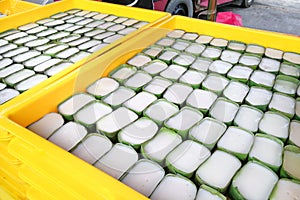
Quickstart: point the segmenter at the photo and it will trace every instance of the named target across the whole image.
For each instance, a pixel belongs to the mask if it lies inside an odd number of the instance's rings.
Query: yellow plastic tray
[[[143,27],[144,28],[151,27],[162,21],[170,16],[169,13],[150,10],[138,8],[124,6],[120,5],[94,1],[86,0],[63,0],[46,5],[42,6],[37,6],[38,8],[29,11],[25,13],[20,13],[9,18],[1,18],[0,20],[1,24],[0,31],[2,31],[17,27],[24,24],[48,17],[56,13],[66,11],[75,8],[104,13],[111,14],[118,16],[127,17],[150,22],[151,23]],[[13,0],[0,0],[0,3],[8,1],[8,3],[13,2]],[[23,2],[24,3],[32,4],[33,3]]]
[[[23,199],[26,195],[26,188],[28,185],[24,180],[19,177],[19,169],[21,165],[21,162],[7,152],[8,150],[7,146],[9,142],[9,140],[5,140],[7,141],[0,141],[0,170],[0,176],[2,177],[0,180],[0,184],[4,185],[5,187],[9,188],[10,193],[17,197]]]
[[[40,19],[48,17],[56,13],[61,12],[75,8],[93,11],[97,11],[103,13],[113,14],[119,16],[127,17],[149,22],[149,24],[118,40],[108,45],[100,50],[85,58],[71,66],[59,73],[51,77],[44,81],[40,84],[34,87],[0,106],[0,112],[6,108],[12,106],[16,106],[17,104],[21,104],[24,99],[30,98],[32,94],[34,94],[42,89],[46,86],[62,77],[73,70],[77,68],[82,64],[104,53],[110,49],[131,38],[138,34],[145,29],[156,25],[166,19],[171,15],[168,13],[143,9],[124,6],[119,5],[100,2],[85,0],[65,0],[63,1],[57,2],[47,5],[22,13],[17,14],[6,18],[0,18],[0,32],[17,27],[24,24],[36,21]],[[1,139],[1,132],[0,137]]]
[[[6,191],[8,193],[14,197],[18,199],[26,199],[26,188],[28,185],[24,181],[18,180],[17,180],[9,174],[5,173],[4,168],[6,166],[1,164],[0,175],[0,186],[2,186]],[[0,199],[2,200],[1,197]]]
[[[237,40],[248,43],[254,43],[269,47],[280,49],[286,51],[300,52],[300,38],[286,35],[269,32],[224,25],[182,17],[172,17],[157,25],[157,28],[150,28],[142,32],[136,36],[94,59],[73,71],[58,81],[44,88],[44,90],[31,96],[31,98],[18,105],[5,110],[0,118],[0,123],[2,130],[0,133],[7,135],[9,139],[9,143],[7,147],[9,153],[23,163],[22,168],[19,168],[20,177],[31,186],[32,196],[47,193],[46,189],[49,188],[53,191],[57,188],[59,189],[64,188],[65,192],[64,195],[59,193],[52,195],[57,199],[134,199],[143,199],[143,196],[97,169],[79,159],[71,154],[24,128],[47,113],[57,111],[57,105],[62,101],[71,95],[77,92],[84,91],[86,87],[100,77],[105,76],[112,70],[119,65],[125,62],[134,55],[166,35],[171,29],[181,29],[191,32],[196,32],[200,34],[206,34],[230,40]]]
[[[154,42],[153,36],[157,41],[162,35],[162,33],[158,34],[153,34],[156,29],[151,29],[143,32],[135,39],[129,40],[123,44],[113,49],[108,53],[104,54],[89,62],[67,75],[58,82],[54,82],[52,85],[48,86],[42,91],[32,96],[30,101],[26,101],[18,106],[12,107],[4,113],[9,118],[18,123],[12,126],[10,119],[2,118],[0,122],[3,130],[1,132],[9,136],[10,140],[8,147],[8,152],[22,162],[23,166],[19,170],[19,176],[33,188],[57,199],[63,198],[64,199],[146,199],[145,197],[131,189],[104,173],[54,145],[25,129],[29,133],[28,138],[24,135],[15,135],[14,132],[24,134],[24,127],[36,120],[48,112],[56,111],[57,104],[75,92],[83,91],[87,86],[97,79],[106,74],[120,64],[125,62],[132,56]],[[22,117],[18,119],[19,114],[13,115],[9,114],[10,111],[17,110],[24,106],[28,108],[32,106],[38,110],[22,110],[23,114],[28,116],[30,119],[26,120]],[[152,36],[150,40],[143,38],[144,32],[148,33],[150,30]],[[44,99],[46,92],[51,101]],[[20,130],[9,130],[14,127]],[[162,31],[164,36],[167,30],[162,30]],[[70,164],[77,167],[70,168]],[[29,106],[27,102],[33,103]],[[35,103],[40,106],[34,106]]]
[[[1,0],[0,3],[0,12],[7,15],[7,17],[15,14],[30,10],[31,9],[35,8],[40,7],[40,5],[24,1],[20,0]]]
[[[10,141],[8,140],[4,141],[0,141],[0,149],[1,153],[0,157],[3,157],[9,164],[16,165],[20,164],[20,161],[14,157],[10,155],[7,151],[8,148],[7,147]]]
[[[4,186],[0,184],[0,199],[3,200],[16,200],[16,198],[15,198],[8,192]]]
[[[27,198],[30,199],[35,199],[40,200],[38,199],[49,200],[57,200],[55,199],[54,199],[45,195],[45,194],[34,188],[29,188],[27,192]]]
[[[160,24],[158,27],[162,28],[171,29],[182,29],[186,31],[209,35],[219,38],[223,38],[229,40],[235,40],[243,42],[249,44],[258,44],[267,47],[279,49],[285,51],[300,52],[300,37],[279,33],[267,31],[248,28],[229,25],[217,23],[212,23],[208,21],[200,20],[178,16],[172,17]]]

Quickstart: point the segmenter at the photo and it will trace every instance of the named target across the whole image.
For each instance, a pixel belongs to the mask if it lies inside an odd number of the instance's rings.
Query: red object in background
[[[168,2],[167,0],[161,0],[157,1],[155,1],[153,2],[154,8],[154,10],[163,11],[165,11],[166,6]]]
[[[242,19],[241,15],[234,13],[230,11],[231,12],[218,12],[216,20],[216,22],[220,23],[233,25],[238,26],[242,26]]]

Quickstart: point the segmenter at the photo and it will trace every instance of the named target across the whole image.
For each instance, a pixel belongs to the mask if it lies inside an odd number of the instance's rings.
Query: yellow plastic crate
[[[223,38],[229,40],[234,40],[243,42],[247,44],[256,44],[261,45],[265,47],[275,48],[284,51],[288,51],[300,53],[300,46],[299,48],[300,41],[300,37],[286,34],[267,31],[248,28],[229,25],[217,23],[212,23],[208,21],[202,20],[195,20],[195,19],[177,16],[164,21],[158,27],[162,28],[171,29],[181,29],[190,32],[195,32],[199,34],[209,35],[218,38]]]
[[[82,0],[65,0],[65,1],[54,3],[38,9],[16,15],[11,15],[8,17],[0,19],[0,32],[4,31],[8,29],[15,28],[21,25],[44,18],[56,13],[75,8],[87,10],[96,11],[103,13],[113,14],[117,15],[149,22],[149,24],[134,33],[130,34],[111,44],[99,51],[77,63],[60,73],[50,78],[39,85],[29,90],[15,98],[0,106],[0,113],[11,106],[15,106],[22,103],[22,100],[26,100],[40,91],[53,82],[58,81],[59,78],[70,72],[78,67],[87,60],[97,56],[122,42],[123,42],[137,34],[145,28],[153,26],[170,15],[166,13],[146,10],[137,8],[133,8],[122,6],[105,3]],[[13,179],[20,180],[16,169],[21,162],[16,158],[7,152],[7,146],[12,136],[12,135],[0,129],[0,145],[1,159],[8,164],[5,176],[14,177]],[[0,7],[4,9],[17,9],[16,4],[14,4],[18,1],[4,0],[0,2]],[[17,192],[18,196],[25,195],[23,191],[17,187],[12,187]],[[23,6],[24,10],[32,3],[24,2],[25,6]],[[7,184],[9,185],[14,185],[22,187],[20,184]],[[19,5],[23,5],[21,1]],[[15,171],[10,169],[15,168]]]
[[[110,49],[133,37],[138,34],[142,31],[148,28],[156,25],[166,19],[171,15],[168,13],[137,8],[130,7],[107,3],[85,0],[66,0],[58,2],[50,4],[22,13],[5,18],[0,18],[0,32],[10,29],[15,28],[21,25],[36,21],[40,19],[48,17],[56,13],[76,8],[85,10],[101,12],[102,13],[113,14],[117,16],[132,18],[150,23],[132,33],[127,35],[116,41],[106,46],[100,50],[96,52],[74,64],[69,67],[61,72],[49,78],[41,83],[0,106],[0,112],[6,108],[12,106],[19,104],[25,99],[30,98],[31,95],[34,94],[53,82],[57,81],[60,78],[77,68],[82,64],[104,53]],[[0,132],[0,138],[2,137]]]
[[[0,159],[0,163],[1,167],[0,172],[0,185],[3,185],[10,194],[19,199],[25,199],[26,197],[26,193],[28,186],[28,184],[23,180],[18,177],[16,177],[10,173],[8,168],[12,167],[10,166],[4,162]]]
[[[22,198],[26,197],[26,192],[28,184],[22,179],[19,176],[19,169],[21,165],[21,162],[6,151],[8,150],[7,145],[9,144],[9,140],[0,140],[0,170],[0,177],[1,175],[0,184],[4,184],[4,187],[9,188],[10,193],[12,194],[19,199],[24,199]]]
[[[8,148],[7,147],[10,141],[11,140],[7,140],[1,141],[0,139],[0,149],[1,153],[0,157],[1,157],[6,160],[6,162],[10,163],[8,164],[16,165],[20,164],[20,161],[14,157],[10,155],[7,151]]]
[[[24,1],[20,0],[1,0],[0,3],[0,12],[3,14],[7,14],[5,15],[9,16],[20,13],[26,11],[36,8],[40,7],[40,5]]]
[[[145,197],[131,189],[104,173],[54,145],[27,130],[30,138],[23,140],[23,136],[16,136],[14,132],[20,133],[24,132],[19,130],[11,131],[9,129],[11,121],[3,117],[0,123],[2,127],[2,132],[10,136],[10,141],[8,147],[8,152],[13,156],[20,160],[23,164],[22,168],[19,168],[19,176],[33,188],[57,199],[144,199]],[[153,38],[149,40],[139,36],[138,39],[129,40],[125,43],[113,49],[108,53],[102,55],[67,75],[59,81],[45,88],[44,92],[39,93],[31,97],[32,101],[39,105],[41,109],[28,111],[23,110],[23,114],[34,117],[28,120],[22,119],[12,119],[21,122],[22,126],[16,125],[21,129],[39,118],[44,114],[56,110],[57,104],[75,92],[82,91],[90,84],[97,79],[110,71],[150,44],[154,42]],[[40,101],[44,96],[45,91],[50,91],[51,98],[55,96],[51,101]],[[56,155],[61,155],[66,162],[61,162],[61,156],[58,160]],[[160,34],[154,34],[155,40],[161,38]],[[69,164],[76,167],[66,171],[61,169],[70,168]],[[9,108],[11,110],[21,108],[21,105]],[[168,30],[161,30],[164,34]],[[43,145],[38,147],[36,143]],[[35,159],[37,158],[46,158],[44,159]],[[145,35],[141,32],[141,36]],[[24,102],[22,105],[28,104]]]
[[[3,200],[1,199],[6,200],[16,200],[16,198],[15,198],[9,193],[8,192],[5,187],[3,187],[0,183],[0,199]]]
[[[3,134],[9,135],[8,153],[20,160],[23,164],[19,171],[20,176],[26,183],[30,185],[30,190],[33,198],[37,197],[41,194],[46,193],[49,187],[52,192],[56,188],[64,188],[65,194],[57,193],[51,196],[57,199],[135,199],[143,199],[143,196],[97,169],[86,163],[76,157],[28,130],[24,128],[47,113],[57,111],[57,105],[62,101],[71,95],[77,92],[84,91],[86,87],[100,77],[105,76],[112,70],[119,65],[125,62],[134,55],[166,35],[170,30],[177,29],[182,29],[189,32],[196,32],[200,34],[205,34],[230,40],[236,40],[248,43],[253,43],[286,51],[300,52],[300,38],[282,34],[230,26],[182,17],[173,17],[159,24],[156,28],[149,28],[133,38],[103,54],[70,73],[58,81],[48,86],[42,91],[34,95],[29,99],[18,105],[5,110],[0,121]]]

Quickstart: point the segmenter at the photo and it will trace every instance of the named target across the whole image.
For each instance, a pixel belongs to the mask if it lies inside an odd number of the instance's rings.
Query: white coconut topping
[[[112,109],[108,106],[102,103],[98,102],[95,101],[95,102],[90,103],[84,107],[79,110],[74,116],[74,119],[80,123],[81,123],[84,125],[90,125],[96,123],[96,121],[97,121],[104,116],[112,112]]]
[[[189,67],[192,69],[193,69],[204,72],[208,72],[207,71],[209,67],[212,62],[210,59],[206,59],[204,58],[198,57],[194,63]]]
[[[81,108],[85,105],[94,100],[95,100],[92,96],[85,94],[80,94],[82,93],[78,94],[77,94],[71,97],[58,106],[58,111],[64,115],[72,115],[78,111]]]
[[[202,53],[206,47],[207,46],[195,43],[193,43],[185,49],[186,52],[198,55]]]
[[[173,48],[177,50],[182,51],[186,49],[189,45],[189,43],[184,41],[179,41],[181,40],[177,41],[172,45],[172,49]]]
[[[162,122],[174,114],[179,110],[175,105],[163,100],[158,100],[152,104],[145,110],[145,114],[151,118],[152,119],[156,121]]]
[[[172,82],[166,79],[160,77],[156,77],[154,78],[153,78],[151,82],[146,86],[145,85],[144,90],[154,94],[157,95],[162,94],[168,86],[169,87],[172,83]]]
[[[286,52],[285,54],[284,52],[283,59],[284,59],[295,64],[300,64],[300,54],[290,52]]]
[[[230,77],[238,79],[244,79],[248,80],[253,71],[251,68],[239,65],[234,66],[228,73],[227,76]]]
[[[161,47],[151,47],[147,49],[143,52],[146,54],[150,56],[155,57],[163,50]]]
[[[149,140],[156,134],[158,130],[158,126],[151,120],[146,118],[141,118],[139,119],[133,123],[121,130],[118,135],[119,140],[120,140],[133,145],[139,145]]]
[[[241,166],[241,162],[234,156],[228,153],[221,151],[217,150],[209,157],[207,161],[206,161],[200,166],[196,172],[196,176],[202,181],[212,187],[218,189],[225,190],[229,184],[231,180],[237,171]]]
[[[276,113],[268,112],[266,112],[261,120],[259,124],[259,127],[260,131],[261,131],[279,138],[286,139],[288,136],[289,126],[290,122],[288,118]]]
[[[185,74],[180,77],[179,81],[187,84],[196,85],[200,85],[203,80],[205,79],[206,75],[206,73],[194,71],[195,70],[189,70],[185,72]]]
[[[22,53],[27,52],[25,51],[29,51],[29,48],[25,47],[20,47],[18,48],[17,48],[7,52],[8,53],[3,54],[3,57],[10,58]],[[4,64],[6,63],[10,63],[8,62],[0,62]],[[5,67],[0,67],[3,68]]]
[[[270,48],[266,48],[265,52],[265,56],[272,58],[281,60],[283,56],[283,51],[282,51],[278,49]]]
[[[167,199],[178,200],[192,200],[196,197],[197,189],[195,185],[190,181],[179,176],[173,175],[167,175],[161,182],[150,197],[153,200]]]
[[[288,179],[280,179],[277,184],[270,198],[272,200],[300,200],[300,184]]]
[[[258,200],[267,199],[271,193],[273,188],[278,180],[278,178],[276,174],[269,169],[261,165],[252,162],[248,162],[247,164],[243,166],[243,167],[237,176],[233,179],[233,184],[232,182],[233,187],[237,187],[236,188],[242,196],[246,199]]]
[[[103,96],[107,95],[115,90],[119,87],[119,83],[116,81],[110,78],[105,77],[98,80],[88,87],[87,90],[88,93],[93,95],[102,97]]]
[[[56,113],[49,113],[45,115],[37,121],[27,127],[30,130],[34,132],[42,137],[47,139],[53,132],[59,128],[64,124],[64,120],[62,116]]]
[[[77,156],[90,164],[94,163],[101,157],[110,150],[112,146],[112,142],[107,138],[106,137],[99,134],[91,134],[85,138],[83,142],[78,145],[71,153]]]
[[[190,138],[196,139],[198,141],[204,144],[209,145],[210,148],[213,148],[213,146],[219,139],[222,136],[226,129],[226,125],[214,119],[210,118],[205,118],[200,122],[189,131]]]
[[[171,46],[174,42],[175,40],[171,38],[164,38],[155,43],[162,46]]]
[[[180,131],[184,131],[189,129],[190,128],[204,117],[202,113],[188,107],[184,107],[175,115],[169,119],[164,124],[172,129],[175,129]]]
[[[174,84],[170,86],[164,94],[163,97],[169,101],[174,103],[177,104],[181,104],[185,101],[188,96],[192,91],[193,90],[192,87],[182,84],[178,83],[174,83]]]
[[[188,66],[192,64],[194,62],[195,58],[195,57],[188,54],[181,54],[179,55],[175,58],[174,58],[173,62],[180,65],[184,66]]]
[[[153,74],[154,75],[161,72],[161,71],[165,70],[168,66],[166,63],[158,61],[154,61],[152,62],[147,65],[143,67],[143,70],[149,73],[149,74]]]
[[[250,78],[250,80],[256,83],[256,84],[263,85],[268,87],[272,87],[274,83],[275,79],[276,76],[274,74],[267,72],[257,70],[253,72]]]
[[[71,150],[74,147],[87,135],[87,130],[81,125],[74,122],[68,122],[68,123],[64,125],[56,131],[50,136],[48,140],[59,146],[67,151]]]
[[[300,147],[300,122],[295,120],[296,121],[292,121],[290,124],[289,135],[289,140],[293,143],[299,147]]]
[[[139,160],[127,173],[123,179],[122,177],[122,182],[132,188],[146,196],[150,196],[150,195],[154,190],[159,183],[163,178],[165,173],[164,169],[161,166],[154,162],[150,160],[142,159],[144,160]]]
[[[268,58],[263,58],[260,63],[259,66],[260,69],[267,72],[278,72],[280,67],[280,62],[276,60]]]
[[[228,45],[228,49],[229,48],[233,50],[240,51],[244,51],[246,49],[246,45],[242,43],[236,42],[232,41],[234,42],[230,42]]]
[[[240,154],[248,154],[252,146],[254,140],[254,136],[251,133],[237,127],[232,127],[234,126],[230,127],[229,127],[219,141],[218,140],[217,146],[220,148],[225,149],[231,152],[234,152]]]
[[[280,72],[286,75],[290,76],[299,77],[300,75],[300,69],[294,66],[288,64],[282,63],[281,65]]]
[[[214,72],[220,74],[225,74],[231,69],[232,65],[232,64],[229,63],[224,61],[218,60],[216,61],[215,61],[209,66],[209,70],[212,72]]]
[[[162,162],[169,153],[178,145],[182,142],[182,140],[181,136],[173,132],[166,131],[162,130],[153,138],[148,142],[142,145],[143,155],[146,157],[159,162]]]
[[[245,84],[239,82],[233,81],[231,81],[226,87],[223,92],[223,95],[227,98],[233,101],[238,103],[242,103],[249,90],[249,87]]]
[[[29,68],[32,68],[52,58],[50,57],[52,56],[44,55],[39,55],[39,56],[32,58],[24,62],[24,65]]]
[[[272,166],[276,167],[280,167],[282,163],[283,143],[280,143],[274,140],[262,136],[256,135],[255,138],[253,146],[249,154],[249,157],[257,159]],[[267,151],[265,150],[268,149]]]
[[[204,81],[203,80],[202,86],[208,89],[213,91],[220,92],[228,85],[229,81],[229,80],[224,77],[212,74],[211,74],[209,75],[208,75]]]
[[[270,109],[274,109],[288,114],[293,115],[295,114],[295,106],[296,102],[295,99],[289,96],[284,95],[279,93],[274,93],[270,103],[269,106]]]
[[[233,64],[238,63],[239,59],[241,55],[241,53],[235,51],[225,50],[222,52],[221,59],[221,60],[226,61]]]
[[[179,54],[175,51],[169,51],[167,50],[163,52],[159,57],[160,60],[170,61],[172,59]]]
[[[121,107],[107,115],[97,122],[96,127],[97,125],[97,130],[102,131],[108,133],[113,133],[123,128],[137,119],[138,117],[135,113],[124,107]]]
[[[38,24],[34,23],[29,23],[18,27],[19,30],[26,31],[33,28],[38,26]]]
[[[253,107],[242,105],[239,109],[239,110],[234,120],[234,123],[243,128],[253,132],[257,132],[258,130],[258,126],[260,121],[263,116],[263,112]]]
[[[222,52],[220,49],[215,48],[211,47],[207,47],[202,53],[201,55],[204,57],[209,58],[216,58],[220,57],[220,56]]]
[[[283,164],[282,168],[292,177],[297,180],[300,180],[300,171],[298,167],[299,165],[300,167],[300,153],[290,151],[286,150],[284,152],[284,157]]]
[[[170,32],[166,35],[169,37],[174,38],[178,38],[182,37],[182,35],[186,32],[182,30],[174,30]]]
[[[210,46],[211,45],[219,47],[224,47],[228,45],[228,41],[224,39],[219,38],[215,38],[210,42]]]
[[[10,75],[4,79],[7,84],[9,84],[13,85],[25,79],[34,75],[36,73],[32,70],[26,69],[22,69],[24,70],[21,70],[15,73]]]
[[[16,89],[19,91],[25,91],[35,86],[44,81],[49,77],[45,76],[47,75],[37,74],[27,79],[22,81],[15,86],[15,90]]]
[[[63,62],[61,63],[60,63],[56,65],[53,66],[45,71],[45,74],[49,76],[55,76],[53,75],[57,74],[67,68],[71,65],[73,64],[69,62]]]
[[[200,189],[199,189],[195,200],[223,200],[220,196],[205,189],[200,187]]]
[[[273,89],[280,92],[287,94],[294,95],[296,92],[297,91],[298,83],[297,83],[290,81],[281,79],[277,79],[275,82]]]
[[[260,58],[256,57],[257,56],[244,55],[240,57],[239,63],[240,63],[247,66],[257,66],[260,62]]]
[[[228,101],[222,98],[220,100],[220,98],[216,100],[212,107],[211,107],[209,112],[211,116],[218,120],[219,120],[226,123],[231,122],[234,118],[239,108],[240,107],[236,104]]]
[[[256,106],[263,105],[268,105],[272,97],[272,92],[266,89],[257,87],[251,87],[249,92],[246,98],[245,97],[246,102],[248,102],[252,105]]]
[[[182,39],[191,40],[195,40],[199,35],[196,33],[186,32],[182,37]]]
[[[135,92],[132,90],[128,88],[121,86],[113,92],[109,94],[109,95],[104,98],[103,97],[103,102],[104,102],[113,106],[117,106],[121,104],[129,99],[135,95]]]
[[[138,155],[135,150],[131,147],[123,144],[118,143],[113,146],[109,152],[108,152],[95,163],[94,166],[99,169],[105,172],[111,176],[116,179],[119,179],[130,167],[134,165],[138,159]]]
[[[252,44],[250,44],[249,46],[248,44],[246,51],[250,53],[263,54],[265,52],[265,48],[264,47]]]
[[[165,70],[160,73],[161,76],[168,79],[173,80],[175,80],[179,78],[187,69],[187,68],[182,66],[171,64],[173,65],[171,65]]]
[[[112,74],[111,77],[116,79],[119,80],[124,80],[128,78],[136,72],[136,69],[135,68],[127,67],[123,67],[119,69]]]
[[[202,44],[206,44],[210,43],[213,38],[212,36],[204,35],[200,35],[196,40],[196,42]]]
[[[178,146],[166,157],[166,161],[169,166],[167,167],[171,168],[175,168],[179,170],[185,174],[190,174],[194,172],[210,155],[210,151],[204,146],[198,143],[191,140],[186,140]]]
[[[139,71],[133,75],[126,81],[125,81],[124,85],[129,87],[133,87],[136,88],[144,86],[146,84],[151,81],[152,77],[148,74],[144,72],[140,71]]]
[[[71,63],[72,62],[75,63],[82,60],[82,59],[87,57],[91,54],[83,51],[82,51],[78,53],[73,56],[69,59]]]
[[[16,90],[10,88],[6,88],[0,91],[0,104],[2,104],[6,102],[19,95],[21,93]]]
[[[137,112],[141,112],[153,102],[158,99],[156,97],[156,96],[150,93],[146,92],[140,92],[132,98],[125,102],[123,105],[130,109],[131,109]]]

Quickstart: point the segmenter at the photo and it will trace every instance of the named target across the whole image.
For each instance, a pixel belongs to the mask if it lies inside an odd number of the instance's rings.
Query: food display
[[[151,199],[218,199],[223,200],[227,197],[234,200],[247,199],[261,200],[266,199],[298,199],[300,183],[300,135],[300,100],[300,54],[291,52],[285,52],[277,49],[204,35],[177,29],[171,31],[165,36],[113,69],[106,77],[101,77],[86,88],[85,92],[74,94],[57,106],[57,112],[51,112],[31,124],[27,128],[122,182]],[[51,25],[65,25],[62,21],[71,13],[61,13],[53,16],[58,19],[44,19],[41,23]],[[58,54],[65,55],[74,53],[72,47],[65,48],[65,44],[60,44]],[[79,11],[72,11],[76,17],[66,19],[74,23],[83,19]],[[64,32],[54,36],[61,38],[72,37],[65,27]],[[125,21],[112,29],[120,29],[125,25],[131,24],[131,20]],[[118,20],[111,16],[106,16],[109,21],[100,26],[108,25],[112,21]],[[86,27],[75,30],[90,33]],[[23,83],[17,87],[26,88],[27,84]],[[38,51],[25,51],[30,55]],[[12,65],[8,59],[6,65]],[[79,40],[86,42],[82,36]],[[87,19],[86,24],[92,23]]]
[[[144,26],[148,24],[149,22],[134,19],[115,15],[79,9],[73,9],[57,13],[45,18],[0,33],[0,79],[1,83],[0,94],[0,105],[17,96],[23,92],[66,69],[70,66],[104,47]]]

